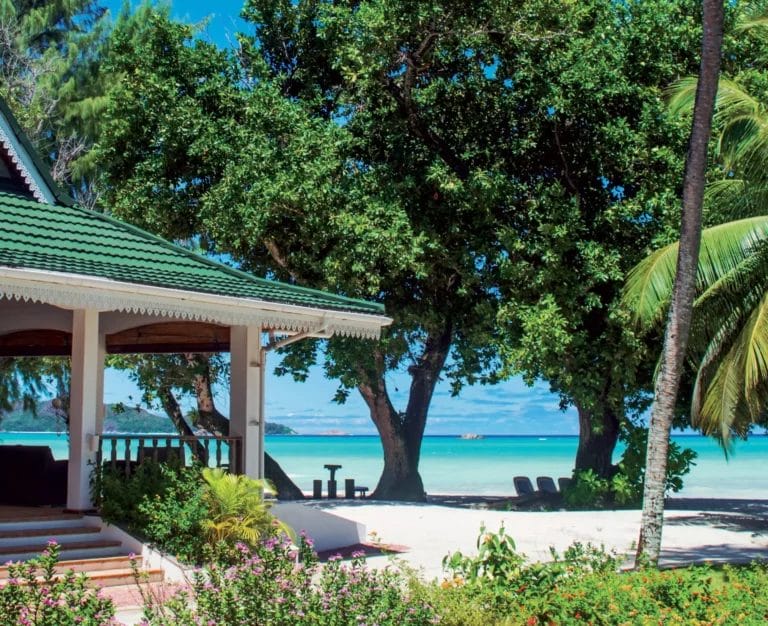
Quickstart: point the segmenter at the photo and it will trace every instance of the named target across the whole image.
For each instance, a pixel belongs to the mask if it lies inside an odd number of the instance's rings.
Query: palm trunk
[[[667,457],[670,433],[679,384],[685,357],[691,321],[701,235],[701,218],[707,159],[707,147],[711,131],[711,123],[718,84],[723,27],[723,0],[704,0],[702,54],[684,182],[681,233],[675,281],[669,313],[659,373],[656,380],[648,440],[642,519],[637,552],[637,563],[657,564],[661,549]]]
[[[383,500],[423,501],[427,498],[418,469],[421,445],[432,395],[450,348],[452,332],[449,324],[443,332],[428,337],[421,357],[417,363],[408,370],[412,378],[406,410],[403,414],[396,411],[389,398],[384,377],[384,355],[377,349],[375,356],[377,374],[376,378],[358,386],[380,435],[384,453],[384,467],[378,485],[370,497]]]

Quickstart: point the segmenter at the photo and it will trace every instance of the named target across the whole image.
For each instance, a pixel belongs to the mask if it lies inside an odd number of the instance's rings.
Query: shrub
[[[72,571],[57,576],[55,569],[59,559],[60,547],[54,542],[50,542],[39,558],[24,562],[9,565],[9,578],[6,584],[0,588],[0,623],[4,625],[35,626],[104,626],[114,624],[114,606],[111,600],[101,597],[98,590],[88,588],[85,575],[76,576]]]
[[[768,568],[758,564],[745,567],[725,567],[721,572],[706,566],[661,571],[652,569],[617,573],[618,559],[591,545],[575,544],[561,555],[553,552],[553,561],[548,563],[528,563],[514,551],[514,542],[502,532],[494,535],[481,528],[480,545],[487,547],[476,556],[452,555],[445,560],[449,577],[440,588],[427,589],[424,593],[432,602],[445,624],[525,625],[530,626],[585,624],[622,625],[629,624],[646,625],[765,624],[768,618]]]
[[[200,624],[290,624],[294,626],[363,626],[376,624],[380,626],[424,626],[438,621],[433,608],[410,593],[407,578],[396,570],[369,570],[359,554],[348,565],[335,558],[320,567],[306,540],[302,537],[299,547],[293,546],[287,537],[271,537],[252,550],[242,544],[238,548],[239,558],[233,566],[209,565],[194,575],[191,591],[183,591],[161,605],[146,597],[144,617],[147,624],[154,626],[190,626]]]
[[[198,468],[177,468],[161,465],[160,471],[163,478],[162,491],[153,495],[145,494],[138,504],[139,522],[134,529],[163,551],[173,554],[182,561],[190,563],[201,563],[207,553],[207,543],[203,530],[203,525],[210,515],[204,499],[205,489]]]
[[[616,474],[609,479],[602,478],[590,470],[575,473],[573,481],[564,495],[565,504],[570,508],[595,508],[619,506],[638,506],[642,498],[648,428],[626,425],[622,430],[621,438],[626,446],[618,465]],[[683,448],[671,440],[669,446],[666,479],[666,491],[679,492],[683,486],[683,477],[690,472],[698,453],[690,449]]]

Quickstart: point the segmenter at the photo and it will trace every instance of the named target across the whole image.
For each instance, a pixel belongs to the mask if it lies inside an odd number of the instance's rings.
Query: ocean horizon
[[[578,440],[577,435],[487,435],[477,439],[464,439],[459,435],[425,435],[422,446],[420,472],[427,492],[433,494],[490,495],[514,496],[513,476],[529,476],[533,481],[538,476],[571,476]],[[301,489],[310,492],[315,479],[327,480],[328,472],[323,466],[331,463],[342,465],[336,476],[341,486],[345,478],[355,478],[356,484],[374,488],[383,468],[383,452],[378,435],[339,435],[295,434],[266,436],[266,449]],[[744,441],[738,440],[727,457],[715,440],[700,435],[683,433],[673,435],[673,440],[698,452],[696,464],[684,480],[684,488],[675,497],[768,499],[768,476],[762,471],[768,455],[768,435],[755,435]],[[68,458],[68,439],[66,433],[0,431],[0,444],[49,445],[55,458]],[[613,462],[619,459],[623,448],[618,447]],[[166,435],[157,433],[159,440]]]

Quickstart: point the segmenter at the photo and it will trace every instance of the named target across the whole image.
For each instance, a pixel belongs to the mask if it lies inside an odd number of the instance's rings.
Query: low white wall
[[[165,574],[165,581],[170,582],[182,583],[187,581],[186,569],[173,558],[158,551],[143,543],[119,527],[102,522],[98,516],[90,516],[85,518],[87,525],[102,525],[101,535],[106,539],[111,539],[122,542],[126,550],[142,557],[144,569],[162,569]]]
[[[350,546],[364,541],[366,537],[366,527],[362,524],[318,509],[307,504],[281,502],[273,505],[270,510],[273,515],[294,529],[297,535],[303,530],[313,541],[315,550],[319,552]]]

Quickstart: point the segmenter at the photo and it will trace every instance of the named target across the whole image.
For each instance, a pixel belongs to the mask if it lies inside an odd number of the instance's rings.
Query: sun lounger
[[[529,478],[525,476],[517,476],[513,478],[514,486],[516,490],[518,496],[527,496],[532,495],[536,493],[531,482]]]
[[[543,493],[550,494],[557,494],[558,492],[557,488],[554,481],[551,477],[544,476],[540,476],[536,478],[537,487],[539,491]]]
[[[572,483],[572,479],[569,477],[561,477],[559,478],[558,479],[558,483],[559,489],[561,493],[567,490],[567,489],[570,485]]]

